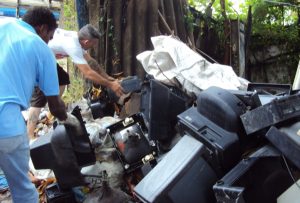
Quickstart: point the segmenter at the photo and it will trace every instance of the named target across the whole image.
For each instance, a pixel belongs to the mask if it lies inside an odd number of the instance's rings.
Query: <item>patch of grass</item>
[[[68,85],[64,92],[62,96],[62,98],[66,105],[73,103],[81,99],[85,91],[85,82],[81,74],[71,61],[69,58],[66,60],[59,61],[59,64],[67,70],[69,70],[68,71],[70,78],[70,85]]]

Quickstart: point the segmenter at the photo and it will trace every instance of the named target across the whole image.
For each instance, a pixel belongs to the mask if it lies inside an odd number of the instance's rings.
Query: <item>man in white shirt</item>
[[[87,50],[95,46],[100,38],[100,34],[94,26],[88,24],[80,29],[78,33],[74,31],[69,31],[57,28],[54,34],[53,39],[49,41],[48,45],[55,55],[57,59],[65,57],[70,57],[76,66],[78,68],[85,78],[90,80],[97,84],[104,86],[109,88],[116,93],[117,96],[123,96],[123,90],[119,82],[113,78],[109,76],[102,70],[99,74],[91,68],[89,64],[94,64],[96,60],[91,57],[87,52]],[[41,91],[36,88],[31,101],[31,106],[29,112],[27,123],[27,129],[29,138],[34,138],[34,131],[36,127],[38,120],[41,108],[46,105],[46,101],[45,97]],[[60,86],[60,95],[62,95],[65,85],[69,84],[69,80],[68,75],[62,68],[57,67],[58,69],[58,75]]]

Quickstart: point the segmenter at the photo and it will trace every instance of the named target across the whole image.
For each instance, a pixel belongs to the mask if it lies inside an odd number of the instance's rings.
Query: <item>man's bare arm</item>
[[[66,108],[64,103],[59,96],[48,96],[45,98],[47,98],[49,109],[52,115],[56,117],[60,120],[65,120],[67,119]]]
[[[91,68],[88,64],[76,64],[80,71],[84,76],[86,78],[98,84],[102,85],[111,89],[115,92],[117,96],[122,96],[123,94],[123,90],[120,84],[117,80],[111,80],[107,79],[92,69]]]
[[[85,52],[84,57],[88,63],[88,64],[91,68],[97,72],[102,76],[107,79],[113,81],[111,80],[115,80],[115,79],[107,74],[104,69],[100,66],[98,62],[87,53],[86,54]]]

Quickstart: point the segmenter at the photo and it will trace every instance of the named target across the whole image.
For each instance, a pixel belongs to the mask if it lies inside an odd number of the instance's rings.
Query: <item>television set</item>
[[[172,87],[166,85],[154,79],[150,79],[150,80],[142,85],[141,96],[141,101],[140,110],[144,117],[149,132],[148,133],[149,139],[152,140],[158,141],[162,143],[170,141],[176,133],[175,128],[177,121],[177,115],[184,111],[191,106],[192,100],[189,96],[184,93],[180,88],[172,86]]]
[[[80,109],[78,106],[73,109],[72,114],[80,121],[81,127],[80,134],[71,126],[65,124],[56,126],[51,134],[43,136],[34,141],[30,147],[30,153],[33,164],[36,169],[52,169],[57,180],[57,183],[60,190],[65,191],[69,190],[73,187],[83,185],[84,183],[83,177],[80,171],[82,167],[94,164],[96,160],[93,148],[92,147],[85,127],[80,113]]]
[[[257,150],[251,155],[243,159],[212,187],[213,188],[217,202],[228,202],[251,203],[276,203],[277,198],[289,187],[293,184],[293,181],[281,155],[275,148],[269,145],[267,145]]]
[[[202,156],[206,149],[202,143],[188,135],[184,135],[179,141],[158,163],[134,188],[134,192],[139,199],[143,202],[150,203],[180,203],[184,202],[195,203],[206,203],[215,202],[212,187],[216,181],[217,177],[214,171]]]

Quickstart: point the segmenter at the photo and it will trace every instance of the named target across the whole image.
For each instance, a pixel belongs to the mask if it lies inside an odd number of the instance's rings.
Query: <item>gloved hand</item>
[[[83,133],[83,132],[80,121],[73,115],[71,113],[67,112],[67,119],[65,120],[58,120],[58,123],[64,125],[72,127],[75,129],[76,135],[82,135]]]

